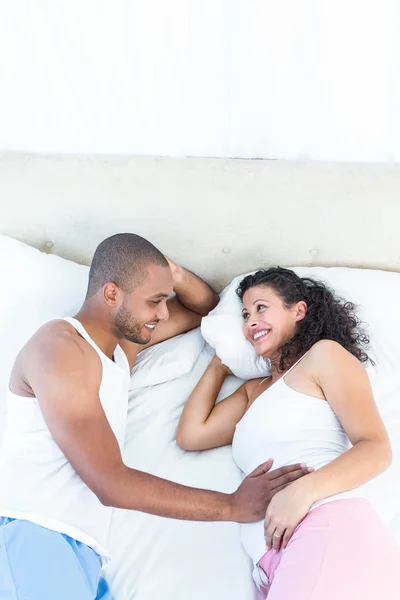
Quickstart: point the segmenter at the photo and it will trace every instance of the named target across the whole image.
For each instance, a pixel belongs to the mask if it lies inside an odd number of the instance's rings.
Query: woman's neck
[[[271,368],[271,380],[273,384],[279,379],[284,376],[287,372],[294,364],[300,360],[304,353],[301,353],[299,356],[292,360],[290,365],[287,365],[285,369],[283,370],[280,369],[281,359],[281,354],[278,355],[270,360]]]

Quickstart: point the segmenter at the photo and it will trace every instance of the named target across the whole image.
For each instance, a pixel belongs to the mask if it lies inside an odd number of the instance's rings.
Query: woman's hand
[[[212,360],[213,363],[218,365],[221,369],[223,369],[226,375],[229,376],[234,376],[234,375],[228,366],[223,363],[222,362],[220,358],[215,354]]]
[[[276,552],[281,549],[285,549],[295,529],[304,518],[308,512],[313,502],[312,498],[307,485],[307,476],[301,480],[295,482],[276,494],[271,500],[267,510],[264,526],[266,544],[268,548],[273,548]],[[313,470],[308,469],[310,473]]]

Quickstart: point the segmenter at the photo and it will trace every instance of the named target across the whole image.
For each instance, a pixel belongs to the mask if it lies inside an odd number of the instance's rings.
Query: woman
[[[362,347],[369,342],[354,314],[354,305],[340,300],[323,284],[308,278],[300,278],[292,271],[281,268],[270,268],[245,277],[236,290],[243,304],[244,335],[254,346],[257,353],[271,362],[272,375],[268,379],[248,381],[229,397],[215,405],[216,399],[229,369],[215,356],[185,406],[177,431],[177,443],[186,450],[202,450],[233,443],[233,457],[245,474],[272,456],[275,467],[300,462],[307,464],[310,473],[277,493],[270,502],[264,522],[242,525],[243,545],[256,566],[255,572],[268,590],[268,600],[398,600],[400,596],[398,547],[358,488],[387,469],[391,462],[391,448],[387,433],[374,401],[368,377],[363,366],[369,359]]]

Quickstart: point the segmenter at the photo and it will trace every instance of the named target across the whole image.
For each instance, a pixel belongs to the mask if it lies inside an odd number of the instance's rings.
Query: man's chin
[[[153,331],[149,331],[146,327],[142,330],[141,337],[142,341],[141,343],[143,344],[147,344],[151,342],[152,336]]]
[[[126,340],[139,345],[144,345],[148,344],[151,340],[151,336],[149,333],[146,339],[144,336],[136,336],[127,334],[124,336]]]

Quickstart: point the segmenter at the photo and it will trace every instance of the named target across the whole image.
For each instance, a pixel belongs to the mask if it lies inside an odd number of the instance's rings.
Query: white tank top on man
[[[8,390],[7,425],[3,447],[0,451],[0,516],[27,520],[67,535],[92,547],[106,563],[109,559],[107,543],[112,512],[112,508],[104,506],[79,476],[55,442],[44,420],[37,398],[19,396]],[[99,392],[99,398],[108,421],[122,450],[126,427],[130,371],[127,357],[118,345],[114,353],[114,360],[110,360],[92,340],[80,322],[73,318],[62,318],[75,328],[78,332],[96,351],[102,363],[102,377]]]

